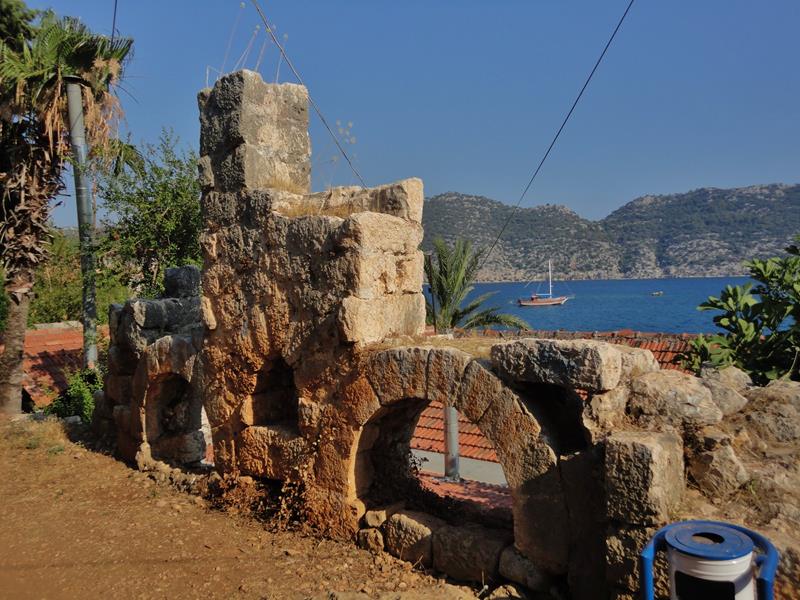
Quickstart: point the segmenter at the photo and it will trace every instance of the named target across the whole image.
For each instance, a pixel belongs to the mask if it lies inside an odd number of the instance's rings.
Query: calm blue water
[[[714,312],[700,312],[695,308],[710,295],[718,296],[725,284],[740,285],[746,282],[747,278],[728,277],[724,278],[693,278],[677,279],[562,281],[554,282],[554,294],[575,296],[562,306],[527,308],[517,306],[517,298],[530,296],[539,287],[540,292],[547,292],[547,283],[500,283],[477,283],[473,295],[493,291],[498,293],[487,302],[487,306],[499,306],[502,311],[522,317],[535,329],[553,330],[558,329],[581,331],[607,331],[626,329],[649,332],[698,333],[714,331],[715,327],[711,320]],[[649,294],[657,290],[664,291],[663,296],[654,297]]]

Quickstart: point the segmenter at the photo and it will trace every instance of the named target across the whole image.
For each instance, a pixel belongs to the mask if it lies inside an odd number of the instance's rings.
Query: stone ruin
[[[204,269],[180,268],[168,273],[164,299],[132,301],[110,308],[109,371],[96,422],[116,435],[119,454],[145,470],[164,463],[181,468],[212,460],[220,475],[300,484],[304,518],[322,534],[354,540],[373,551],[385,551],[467,582],[510,582],[548,597],[633,599],[637,585],[637,553],[659,526],[681,517],[697,516],[699,494],[687,492],[687,474],[716,502],[725,499],[749,479],[734,448],[739,441],[719,427],[724,417],[741,413],[748,382],[718,371],[703,380],[677,371],[661,370],[650,352],[596,341],[521,339],[493,345],[490,358],[476,358],[456,347],[425,343],[422,242],[423,182],[414,178],[370,189],[347,187],[311,194],[307,91],[296,84],[265,84],[257,73],[242,71],[225,76],[199,95]],[[454,407],[493,443],[512,497],[512,513],[506,517],[439,504],[420,491],[409,461],[409,442],[421,411],[433,400]]]

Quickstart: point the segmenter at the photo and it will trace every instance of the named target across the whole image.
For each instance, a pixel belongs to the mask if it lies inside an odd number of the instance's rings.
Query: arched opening
[[[255,386],[248,402],[251,413],[249,425],[260,426],[274,426],[279,425],[293,430],[297,430],[298,412],[298,395],[294,380],[294,370],[280,357],[274,360],[267,361],[257,373]]]
[[[518,383],[514,386],[525,407],[534,417],[541,427],[549,446],[560,456],[582,451],[588,447],[587,433],[582,421],[583,401],[578,392],[560,385],[545,383],[527,383]]]
[[[423,460],[436,452],[422,452],[414,447],[420,445],[420,430],[426,428],[419,422],[423,419],[438,438],[436,449],[441,449],[443,434],[440,417],[438,429],[435,423],[430,427],[432,419],[423,415],[443,412],[443,405],[418,398],[406,398],[377,410],[362,428],[355,456],[355,486],[357,496],[368,508],[395,505],[400,501],[407,509],[425,512],[454,523],[474,522],[491,527],[512,529],[511,498],[502,468],[490,441],[480,433],[480,429],[461,414],[459,428],[468,432],[463,438],[481,436],[480,445],[490,460],[467,462],[465,473],[457,480],[446,479],[441,468],[442,461],[431,465],[431,460]],[[483,474],[475,466],[482,462]]]
[[[205,461],[209,432],[203,430],[203,409],[201,401],[189,382],[181,374],[169,373],[158,376],[150,382],[146,394],[146,437],[149,444],[152,458],[178,466],[190,466]]]

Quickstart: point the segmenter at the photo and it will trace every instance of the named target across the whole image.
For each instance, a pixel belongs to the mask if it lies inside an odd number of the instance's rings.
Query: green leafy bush
[[[800,365],[800,247],[796,243],[786,248],[787,256],[751,261],[746,264],[757,285],[727,286],[718,297],[711,297],[697,308],[704,311],[719,311],[712,321],[724,332],[709,336],[701,336],[692,341],[691,349],[683,356],[684,364],[697,372],[703,363],[721,366],[734,365],[748,372],[755,381],[762,384],[778,378],[798,378]]]
[[[125,166],[100,178],[100,195],[109,218],[105,223],[107,234],[101,245],[104,260],[122,281],[139,295],[145,297],[156,297],[163,291],[163,276],[167,267],[189,264],[201,265],[200,234],[202,222],[200,210],[200,188],[197,175],[197,158],[194,152],[177,150],[178,138],[164,129],[157,145],[144,145],[138,153],[143,162],[136,166]]]
[[[85,369],[69,375],[67,389],[57,397],[55,401],[46,408],[45,412],[63,418],[71,416],[79,416],[84,423],[90,423],[95,408],[93,395],[95,391],[102,389],[102,379],[99,371],[91,369]]]
[[[54,228],[49,260],[37,268],[35,282],[33,289],[34,295],[28,315],[28,324],[59,322],[69,320],[80,320],[82,307],[82,278],[80,268],[80,256],[77,238],[66,235],[61,231]],[[96,276],[96,292],[99,323],[106,323],[108,314],[108,306],[113,303],[124,302],[130,295],[128,288],[122,284],[116,276],[107,269],[98,269]]]

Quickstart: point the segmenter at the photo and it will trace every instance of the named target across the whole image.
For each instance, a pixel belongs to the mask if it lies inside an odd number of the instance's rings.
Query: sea
[[[513,283],[476,283],[470,298],[486,292],[496,292],[484,305],[499,308],[501,312],[509,313],[525,319],[533,330],[606,331],[629,329],[644,332],[677,333],[712,333],[716,328],[712,321],[715,311],[698,311],[696,307],[710,296],[718,296],[726,285],[742,285],[751,280],[743,277],[712,277],[706,278],[643,279],[633,280],[596,280],[554,281],[554,294],[571,296],[564,305],[548,307],[519,307],[516,299],[529,297],[533,292],[547,292],[547,282]],[[655,297],[652,292],[664,292]]]

